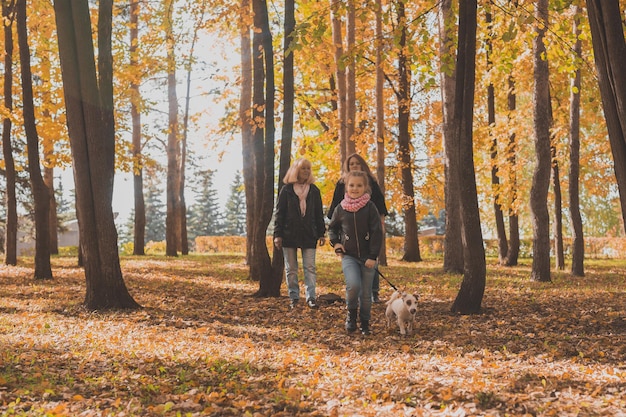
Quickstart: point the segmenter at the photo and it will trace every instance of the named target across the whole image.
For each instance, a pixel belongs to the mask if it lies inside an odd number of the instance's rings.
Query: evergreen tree
[[[145,242],[160,242],[165,240],[165,231],[166,207],[162,197],[162,192],[161,181],[156,175],[148,175],[146,180],[147,185],[145,189],[146,223],[146,227]]]
[[[224,234],[231,236],[241,236],[245,234],[246,228],[246,217],[245,194],[241,174],[238,170],[231,185],[229,197],[225,207],[225,217]]]
[[[215,170],[210,170],[199,171],[194,189],[197,195],[195,202],[190,208],[188,212],[189,217],[188,230],[188,238],[192,241],[198,236],[213,236],[222,234],[223,226],[223,217],[218,202],[217,190],[215,189],[214,180]]]

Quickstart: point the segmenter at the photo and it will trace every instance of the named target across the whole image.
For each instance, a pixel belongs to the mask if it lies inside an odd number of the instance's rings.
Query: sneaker
[[[292,309],[296,308],[299,301],[298,299],[291,299],[290,304],[290,308],[292,308]]]
[[[314,299],[308,299],[307,301],[307,305],[312,309],[317,309],[318,307]]]

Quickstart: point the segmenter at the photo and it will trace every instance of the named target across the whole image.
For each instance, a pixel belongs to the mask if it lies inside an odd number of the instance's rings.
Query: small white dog
[[[417,309],[417,302],[418,296],[409,294],[405,292],[395,291],[387,302],[386,316],[387,320],[387,327],[391,327],[392,320],[395,316],[402,335],[409,335],[412,333]]]

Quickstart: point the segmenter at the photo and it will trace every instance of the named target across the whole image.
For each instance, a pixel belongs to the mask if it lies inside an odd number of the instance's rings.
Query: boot
[[[361,333],[364,335],[370,335],[371,333],[369,326],[369,321],[367,320],[361,320]]]
[[[346,321],[345,326],[346,331],[350,333],[354,332],[357,328],[356,320],[357,318],[357,309],[349,309]]]

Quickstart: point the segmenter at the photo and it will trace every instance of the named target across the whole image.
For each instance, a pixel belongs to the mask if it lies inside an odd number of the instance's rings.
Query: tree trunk
[[[180,222],[179,218],[180,196],[180,144],[178,140],[178,105],[176,87],[176,60],[175,53],[176,43],[174,37],[172,25],[174,1],[168,0],[166,4],[165,29],[167,48],[167,65],[168,105],[168,117],[167,162],[167,174],[166,197],[167,204],[166,215],[166,256],[177,256],[180,243]]]
[[[555,258],[556,262],[555,267],[559,270],[563,270],[565,266],[564,263],[564,251],[562,217],[562,195],[560,181],[559,165],[556,156],[556,148],[551,145],[552,165],[552,177],[554,197],[554,242]]]
[[[460,202],[462,224],[464,259],[464,277],[458,294],[451,308],[452,312],[460,314],[472,314],[480,312],[486,279],[486,262],[479,213],[477,192],[473,159],[473,110],[474,104],[477,13],[477,4],[475,0],[460,1],[458,40],[458,55],[457,55],[454,114],[453,125],[458,147],[454,154],[459,158],[453,162],[459,166]]]
[[[511,195],[510,207],[508,212],[509,220],[509,236],[508,249],[504,266],[514,266],[518,264],[519,251],[520,247],[519,224],[519,218],[516,207],[517,195],[516,157],[516,150],[517,146],[515,133],[512,133],[509,138],[509,142],[507,152],[507,158],[509,166],[512,172],[511,177],[512,184],[509,187]],[[515,81],[512,76],[509,76],[508,83],[508,92],[507,96],[509,116],[509,120],[511,120],[511,114],[516,111],[516,104]]]
[[[531,281],[550,282],[550,241],[549,218],[547,203],[551,164],[550,141],[550,104],[548,66],[544,41],[548,23],[548,0],[539,0],[536,6],[536,27],[537,35],[533,41],[534,63],[534,126],[535,132],[534,139],[537,162],[534,171],[530,197],[531,215],[533,230],[533,259],[531,275]]]
[[[96,72],[89,6],[86,2],[76,2],[72,0],[55,0],[54,4],[67,117],[67,122],[74,165],[77,207],[81,251],[85,268],[86,286],[85,307],[90,310],[123,309],[140,307],[129,294],[122,277],[118,253],[117,238],[112,206],[115,153],[115,138],[114,133],[111,38],[112,0],[101,0],[98,16],[98,36],[99,66]]]
[[[454,105],[455,71],[455,55],[452,36],[454,32],[455,17],[452,11],[452,0],[442,0],[440,4],[440,11],[438,17],[439,24],[441,89],[443,108],[443,135],[445,158],[444,188],[446,217],[445,222],[444,249],[444,261],[443,265],[444,271],[452,273],[463,273],[463,251],[461,229],[460,200],[458,165],[451,163],[459,158],[454,153],[458,146],[454,141],[459,138],[454,135],[452,126]]]
[[[621,18],[622,14],[617,0],[586,0],[592,38],[593,50],[606,122],[614,163],[614,169],[619,191],[622,214],[622,224],[626,227],[626,73],[624,69],[626,65],[626,45]]]
[[[500,188],[500,180],[498,176],[498,165],[497,161],[498,151],[498,140],[497,136],[493,134],[492,130],[495,126],[496,121],[495,116],[495,86],[490,82],[487,89],[488,117],[489,133],[491,137],[491,147],[490,151],[491,165],[491,179],[493,194],[493,205],[496,227],[498,243],[498,258],[501,265],[505,263],[506,256],[508,252],[508,243],[506,233],[502,208],[500,201],[501,197]],[[491,54],[493,54],[491,37],[488,37],[486,43],[487,68],[491,71],[492,65]],[[488,28],[488,33],[492,34],[492,16],[489,9],[486,13],[486,21]]]
[[[252,239],[254,227],[254,216],[255,210],[254,187],[253,142],[252,98],[253,69],[252,68],[252,55],[250,33],[250,26],[251,4],[250,0],[242,0],[241,5],[240,21],[241,65],[241,92],[239,112],[241,123],[242,145],[242,155],[243,165],[242,170],[246,204],[246,261],[249,266],[251,264],[252,248]]]
[[[11,139],[11,133],[12,123],[10,117],[3,117],[3,123],[2,142],[6,181],[6,212],[5,235],[5,265],[17,265],[17,228],[18,224],[17,209],[16,184],[16,172]],[[7,2],[2,2],[2,13],[4,20],[4,48],[5,52],[4,61],[4,83],[3,87],[4,97],[4,106],[7,112],[12,112],[13,108],[12,96],[13,76],[13,29],[12,21],[13,11]]]
[[[375,21],[376,39],[376,85],[375,89],[376,93],[376,115],[375,130],[377,157],[377,168],[376,172],[379,185],[382,195],[385,196],[385,139],[384,135],[385,123],[384,115],[385,109],[384,88],[383,55],[383,49],[382,8],[382,4],[381,0],[376,0],[375,7],[376,23]],[[378,260],[380,266],[387,266],[386,245],[386,234],[384,216],[381,216],[383,238],[380,252]]]
[[[143,170],[142,147],[142,135],[141,114],[139,110],[139,104],[141,100],[140,85],[133,79],[130,84],[131,98],[132,142],[133,168],[134,206],[134,212],[133,255],[145,255],[145,243],[146,213],[145,202],[143,192]],[[131,67],[135,67],[138,63],[138,35],[140,4],[140,0],[131,0],[130,5],[130,46],[129,50]]]
[[[44,166],[44,170],[43,181],[49,191],[49,234],[50,254],[59,254],[58,239],[58,225],[57,208],[54,184],[54,168],[51,166]],[[48,159],[49,155],[45,155],[45,159]],[[44,153],[48,154],[45,150]]]
[[[254,27],[259,28],[253,34],[253,119],[258,123],[253,133],[254,195],[255,200],[252,242],[252,255],[250,261],[251,276],[259,281],[259,289],[254,295],[261,297],[275,297],[280,296],[280,288],[282,281],[282,270],[278,271],[272,267],[266,242],[266,235],[273,211],[274,192],[274,74],[272,37],[269,26],[269,17],[265,0],[253,0]]]
[[[402,260],[410,262],[420,262],[421,258],[419,246],[412,167],[410,129],[410,117],[411,95],[410,87],[411,75],[410,65],[406,53],[407,33],[405,8],[402,0],[397,3],[397,11],[399,36],[398,55],[398,77],[399,81],[398,98],[398,156],[402,178],[404,222],[405,226],[404,249]]]
[[[347,116],[346,87],[346,73],[343,62],[344,54],[341,19],[338,9],[340,9],[342,2],[339,0],[331,0],[331,21],[332,37],[334,49],[335,68],[337,100],[336,98],[338,119],[337,128],[340,147],[340,161],[343,162],[348,154],[346,153],[348,137],[347,128],[348,123]]]
[[[36,238],[35,249],[35,264],[34,275],[35,279],[52,279],[52,273],[50,261],[50,232],[49,221],[50,199],[49,191],[45,184],[41,173],[39,153],[39,140],[36,125],[33,97],[32,78],[30,63],[30,54],[28,42],[26,7],[26,0],[18,0],[16,4],[17,9],[16,17],[21,71],[24,125],[28,149],[28,168],[34,201]]]
[[[356,130],[356,62],[354,50],[355,46],[356,26],[356,21],[355,0],[347,0],[346,27],[346,49],[349,59],[345,69],[346,75],[346,137],[345,150],[346,156],[353,154],[356,150],[354,134]]]
[[[580,277],[584,276],[584,239],[579,196],[580,158],[580,105],[581,71],[578,67],[572,80],[572,86],[570,96],[570,126],[569,124],[570,152],[569,185],[568,190],[572,232],[572,258],[571,275]],[[580,6],[576,5],[575,9],[574,28],[574,32],[576,39],[573,52],[576,57],[582,56],[582,42],[579,37],[581,32],[580,25],[581,13]]]

